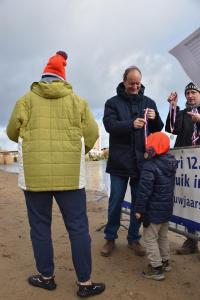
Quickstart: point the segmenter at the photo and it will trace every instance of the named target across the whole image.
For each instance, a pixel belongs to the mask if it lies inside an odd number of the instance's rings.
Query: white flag
[[[168,52],[171,53],[178,60],[187,74],[191,79],[195,85],[197,85],[200,89],[200,28],[197,29],[197,30],[190,35],[179,44],[171,50]]]

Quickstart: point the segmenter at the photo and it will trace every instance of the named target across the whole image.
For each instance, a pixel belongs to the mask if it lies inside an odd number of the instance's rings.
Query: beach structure
[[[13,152],[7,151],[0,151],[0,164],[12,164],[14,161],[14,157],[12,153]]]

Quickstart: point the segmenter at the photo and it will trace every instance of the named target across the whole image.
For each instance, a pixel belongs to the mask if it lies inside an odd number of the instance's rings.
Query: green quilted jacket
[[[7,127],[7,135],[13,141],[18,142],[19,174],[18,184],[22,189],[32,191],[58,191],[79,189],[85,187],[85,154],[92,148],[98,137],[98,126],[94,119],[86,101],[74,94],[71,85],[64,81],[53,81],[52,83],[42,82],[34,82],[31,87],[30,91],[17,101]]]

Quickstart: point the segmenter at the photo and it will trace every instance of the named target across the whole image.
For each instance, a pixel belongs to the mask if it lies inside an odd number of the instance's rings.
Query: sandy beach
[[[107,198],[103,198],[99,201],[94,201],[102,196],[99,191],[87,191],[88,201],[88,214],[90,226],[90,232],[92,239],[93,267],[93,280],[105,282],[107,287],[106,291],[101,295],[97,296],[97,299],[108,299],[113,300],[117,299],[152,300],[200,300],[200,286],[199,282],[200,274],[200,254],[196,254],[187,256],[176,256],[175,249],[182,244],[184,237],[170,232],[169,235],[171,250],[171,262],[173,269],[171,272],[167,273],[165,281],[160,282],[144,279],[141,273],[148,259],[135,256],[131,249],[127,248],[126,231],[124,228],[120,228],[119,236],[113,256],[106,258],[100,257],[100,250],[104,242],[103,231],[97,232],[96,229],[106,222],[107,212]],[[0,264],[1,268],[0,293],[0,299],[5,300],[31,300],[35,299],[56,300],[70,300],[77,299],[76,292],[76,279],[72,263],[70,245],[69,240],[59,211],[55,203],[53,209],[53,218],[52,231],[54,244],[56,281],[58,285],[56,291],[48,291],[33,287],[29,285],[26,280],[28,276],[36,273],[29,233],[29,229],[26,210],[23,193],[17,186],[17,175],[0,171]]]

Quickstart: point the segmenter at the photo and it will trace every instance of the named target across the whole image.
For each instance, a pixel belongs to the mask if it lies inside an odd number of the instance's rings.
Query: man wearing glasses
[[[105,105],[103,121],[106,130],[109,134],[109,157],[106,172],[110,174],[111,184],[111,191],[109,199],[108,212],[108,221],[104,231],[106,242],[101,251],[101,256],[109,256],[112,252],[115,246],[115,241],[120,224],[121,205],[124,199],[128,183],[130,183],[132,197],[130,222],[127,239],[128,245],[137,255],[141,256],[145,255],[144,249],[140,243],[139,229],[141,224],[135,217],[134,212],[134,201],[137,190],[139,176],[145,151],[145,134],[163,130],[163,124],[154,101],[144,95],[144,87],[141,83],[142,75],[138,67],[132,66],[125,70],[123,77],[123,81],[117,86],[117,95],[108,100]],[[144,113],[147,108],[146,115]]]

